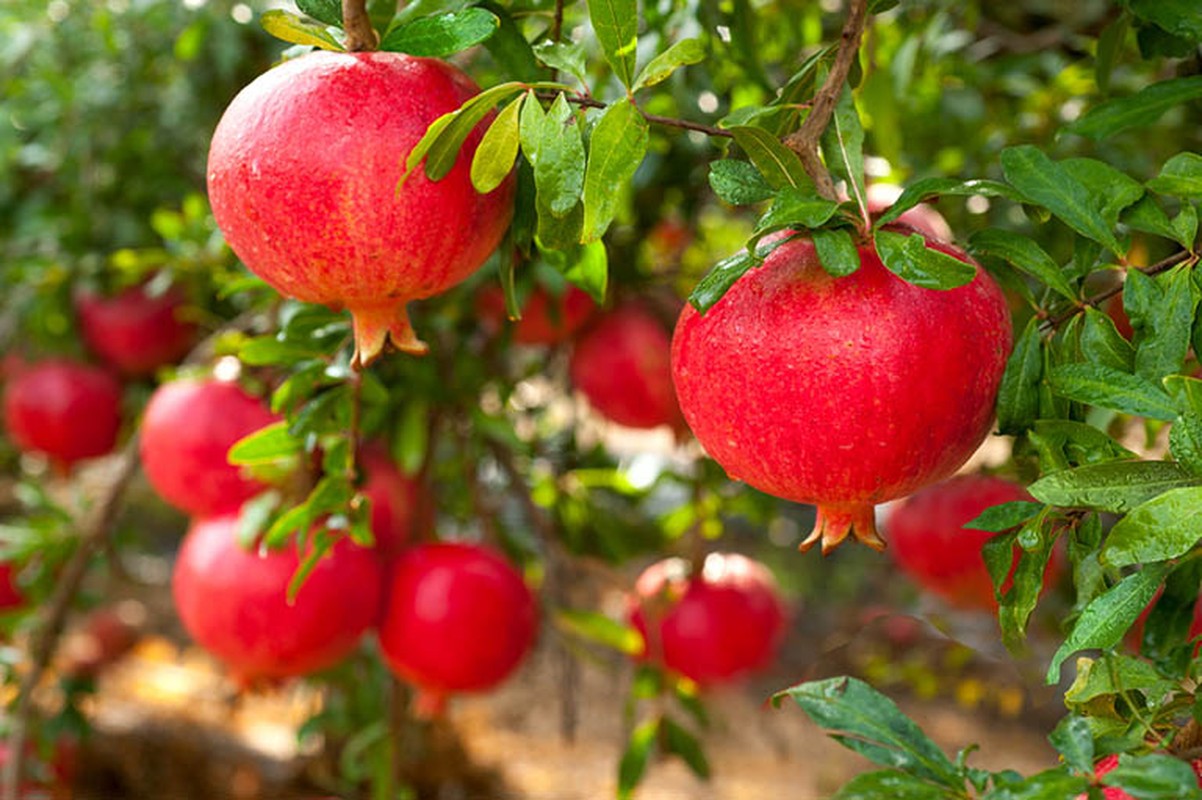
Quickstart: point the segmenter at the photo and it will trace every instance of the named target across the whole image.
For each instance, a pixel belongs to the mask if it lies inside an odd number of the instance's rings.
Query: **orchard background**
[[[194,0],[10,1],[0,8],[0,305],[5,411],[0,556],[12,579],[2,617],[4,797],[652,797],[1025,798],[1202,796],[1194,612],[1202,581],[1202,397],[1196,203],[1202,196],[1202,9],[1193,0],[730,2],[300,2],[296,6]],[[753,490],[706,457],[669,392],[667,346],[683,306],[717,314],[727,292],[787,253],[810,252],[810,280],[857,281],[874,269],[946,298],[978,273],[926,243],[950,238],[1001,285],[1014,329],[989,397],[993,432],[961,470],[1011,487],[957,502],[926,494],[875,512],[884,552],[849,541],[825,555],[796,552],[817,522],[814,507]],[[424,119],[402,154],[350,171],[403,193],[456,178],[514,198],[439,236],[448,248],[495,236],[485,262],[408,307],[424,356],[353,341],[349,297],[287,298],[239,260],[216,225],[210,141],[234,95],[282,59],[373,49],[450,61],[485,91]],[[420,605],[403,590],[435,552],[485,561],[506,587],[448,638],[409,624]],[[889,347],[921,366],[899,389],[920,439],[942,422],[921,417],[927,393],[988,363],[953,363],[951,341],[976,341],[973,331],[913,339],[903,323]],[[721,601],[674,659],[665,620],[680,596],[635,579],[667,556]],[[323,248],[331,209],[280,201],[292,249]],[[749,391],[727,405],[684,410],[690,421],[715,415],[746,431],[767,395]],[[344,145],[300,109],[287,139],[327,152]],[[827,414],[851,397],[804,412],[861,463],[867,449]],[[452,213],[435,200],[399,235],[416,250]],[[176,555],[201,527],[225,548],[206,568]],[[211,407],[161,400],[199,386],[233,399]],[[266,584],[255,631],[238,604],[241,589]],[[458,583],[431,615],[468,606],[476,591]],[[949,589],[946,570],[979,556],[977,576]],[[323,578],[346,551],[361,561],[357,577]],[[859,318],[868,351],[890,314]],[[297,632],[301,607],[326,638],[316,645]],[[322,186],[299,160],[289,179]],[[230,229],[259,217],[233,212],[222,220]]]

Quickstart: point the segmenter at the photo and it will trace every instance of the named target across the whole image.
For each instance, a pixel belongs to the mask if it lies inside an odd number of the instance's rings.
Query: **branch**
[[[639,111],[648,122],[665,126],[700,132],[710,136],[728,138],[734,138],[731,132],[713,126],[681,119],[668,117],[647,113],[639,107]],[[569,102],[585,108],[604,109],[608,107],[606,103],[584,95],[571,95],[565,94],[565,99]],[[556,94],[541,92],[536,95],[543,100],[553,100]]]
[[[1110,288],[1090,297],[1078,305],[1058,315],[1049,317],[1043,321],[1042,326],[1045,331],[1054,329],[1070,319],[1084,312],[1086,307],[1097,307],[1102,303],[1123,291],[1122,284]],[[1151,277],[1166,272],[1176,266],[1197,256],[1187,250],[1182,250],[1150,266],[1136,269]]]
[[[813,180],[819,193],[829,199],[838,200],[832,177],[818,155],[819,141],[829,122],[842,91],[852,64],[857,54],[867,20],[868,0],[849,0],[850,7],[834,63],[823,85],[814,97],[809,114],[799,129],[784,138],[784,143],[798,154],[807,173]]]
[[[372,25],[366,7],[366,0],[342,0],[343,27],[346,35],[345,45],[348,52],[362,52],[376,50],[378,43],[378,36]]]

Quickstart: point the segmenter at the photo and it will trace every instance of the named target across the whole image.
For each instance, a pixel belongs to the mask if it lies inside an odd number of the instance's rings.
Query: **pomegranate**
[[[441,542],[418,545],[395,559],[388,571],[389,590],[379,631],[379,642],[388,666],[401,678],[419,687],[418,710],[424,714],[438,713],[450,693],[487,690],[504,679],[516,668],[533,644],[538,626],[537,602],[520,575],[503,557],[484,547],[475,544]]]
[[[989,507],[1008,502],[1032,499],[1023,486],[1001,478],[982,475],[961,475],[923,489],[902,501],[892,509],[886,523],[891,555],[898,566],[925,589],[939,595],[955,606],[967,609],[997,610],[997,606],[990,577],[981,553],[982,546],[996,534],[963,527]],[[1054,554],[1045,570],[1045,584],[1054,579],[1061,569],[1060,559]],[[1008,579],[1002,590],[1006,590],[1012,581]]]
[[[897,221],[912,228],[927,237],[950,243],[954,237],[950,226],[942,215],[929,204],[923,203],[911,208],[901,214]],[[869,213],[875,217],[893,205],[903,192],[902,188],[894,184],[882,183],[874,183],[866,187],[866,200]]]
[[[248,394],[235,383],[210,379],[177,381],[161,385],[152,396],[146,408],[141,428],[140,450],[144,472],[152,486],[164,500],[191,515],[208,516],[238,509],[243,502],[264,489],[263,485],[242,475],[238,467],[228,463],[228,451],[238,440],[278,420],[261,400]]]
[[[238,515],[227,514],[193,521],[181,545],[173,573],[172,590],[179,618],[194,640],[225,663],[233,676],[242,681],[305,675],[337,663],[354,649],[363,633],[377,620],[383,591],[383,569],[371,550],[354,545],[349,539],[340,539],[309,575],[293,602],[288,602],[287,589],[301,562],[295,544],[279,550],[245,550],[237,540]]]
[[[1132,340],[1134,336],[1134,329],[1124,307],[1122,294],[1118,294],[1107,300],[1104,306],[1105,313],[1111,318],[1119,334],[1128,340]]]
[[[112,375],[99,367],[64,359],[49,359],[31,364],[10,378],[4,397],[4,418],[9,437],[22,452],[35,452],[45,454],[58,470],[65,471],[78,461],[110,453],[116,443],[121,421],[121,385]]]
[[[15,566],[11,563],[0,563],[0,612],[21,607],[24,603],[24,598],[17,583]]]
[[[616,423],[635,428],[651,428],[668,424],[679,431],[684,423],[673,387],[670,362],[670,336],[656,316],[637,302],[626,302],[599,317],[577,340],[571,355],[569,368],[572,381],[597,412]]]
[[[364,476],[361,490],[371,501],[371,527],[375,540],[375,550],[387,559],[401,552],[413,536],[419,499],[419,484],[402,473],[383,446],[377,443],[370,443],[360,448],[359,457]]]
[[[1118,766],[1118,755],[1112,754],[1104,757],[1095,764],[1094,770],[1095,778],[1100,778],[1112,771]],[[1114,787],[1102,787],[1102,797],[1106,800],[1134,800],[1130,794],[1121,789]],[[1190,763],[1198,779],[1200,788],[1202,786],[1202,759],[1192,759]],[[1078,794],[1076,800],[1087,800],[1087,794]]]
[[[873,505],[910,493],[954,473],[982,441],[992,423],[995,397],[1012,341],[1011,324],[1003,292],[982,269],[968,285],[944,292],[905,283],[886,269],[871,246],[860,246],[861,267],[848,277],[834,278],[821,268],[811,240],[800,238],[783,243],[759,266],[748,271],[704,316],[688,305],[679,317],[671,349],[676,393],[690,428],[708,453],[732,476],[774,496],[818,506],[815,528],[801,549],[820,541],[826,553],[850,534],[878,549],[885,547],[875,530]],[[973,264],[967,256],[948,244],[929,241],[927,246]]]
[[[404,352],[423,353],[427,349],[412,330],[405,307],[408,301],[433,296],[474,273],[499,243],[512,216],[513,176],[488,195],[477,195],[468,177],[471,159],[489,119],[469,135],[454,167],[441,181],[431,182],[419,168],[401,184],[408,155],[434,119],[453,110],[479,91],[467,76],[447,62],[389,52],[334,53],[322,51],[285,62],[256,79],[233,99],[214,132],[208,162],[208,192],[217,224],[246,266],[286,296],[350,309],[354,322],[357,361],[364,365],[379,355],[388,339]]]
[[[159,367],[179,361],[189,350],[197,336],[197,326],[180,315],[187,301],[183,291],[175,286],[160,294],[149,294],[145,285],[128,287],[113,297],[104,297],[91,292],[80,292],[75,300],[81,333],[86,343],[93,353],[125,375],[144,376],[153,374]]]
[[[784,635],[786,615],[772,575],[763,565],[739,554],[708,554],[700,574],[689,575],[689,564],[681,558],[669,558],[651,565],[638,578],[631,602],[630,621],[643,636],[645,647],[643,656],[704,686],[732,681],[770,663]]]
[[[519,344],[540,345],[553,345],[565,341],[578,331],[589,319],[596,309],[596,304],[587,293],[575,286],[567,286],[561,294],[553,295],[542,286],[535,286],[522,309],[521,319],[513,323],[513,340]],[[476,307],[482,326],[494,332],[499,330],[506,315],[503,290],[499,286],[489,285],[477,295]]]

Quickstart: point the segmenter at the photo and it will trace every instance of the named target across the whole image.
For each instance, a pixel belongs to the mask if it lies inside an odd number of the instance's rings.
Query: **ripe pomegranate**
[[[349,309],[354,320],[357,361],[365,365],[378,355],[389,338],[403,351],[421,354],[427,349],[411,328],[405,307],[409,301],[432,296],[459,282],[475,271],[499,243],[512,217],[513,176],[488,195],[477,195],[468,177],[471,159],[489,120],[485,120],[469,136],[455,166],[444,179],[432,183],[419,168],[400,185],[407,156],[434,119],[457,108],[479,90],[465,74],[446,62],[388,52],[335,53],[322,51],[288,61],[257,78],[234,98],[214,132],[208,162],[208,190],[216,221],[235,252],[249,268],[282,293],[295,298]]]
[[[121,385],[113,376],[101,368],[65,359],[48,359],[28,366],[9,379],[4,396],[4,419],[9,436],[21,451],[42,453],[47,456],[58,470],[65,471],[78,461],[107,454],[115,446],[121,422]]]
[[[24,598],[17,584],[14,564],[8,563],[0,563],[0,612],[21,607],[24,603]]]
[[[112,297],[104,297],[92,292],[81,292],[74,298],[83,339],[94,354],[125,375],[144,376],[153,374],[159,367],[176,362],[189,351],[197,335],[197,326],[180,315],[187,301],[183,291],[175,285],[162,294],[150,295],[145,285],[131,286]]]
[[[651,565],[638,578],[631,601],[630,620],[643,637],[645,645],[643,656],[703,686],[732,681],[770,663],[784,635],[786,615],[772,575],[763,565],[739,554],[708,554],[700,574],[689,575],[689,564],[681,558],[669,558]]]
[[[385,558],[390,558],[400,553],[413,537],[419,501],[419,484],[402,473],[383,446],[377,443],[370,443],[360,448],[359,457],[364,476],[361,490],[371,501],[371,527],[375,540],[375,550]]]
[[[263,485],[242,475],[239,468],[228,462],[228,451],[235,442],[278,420],[261,400],[248,394],[235,383],[210,379],[177,381],[161,385],[152,396],[146,408],[141,428],[140,452],[144,471],[150,483],[162,498],[179,509],[196,516],[208,516],[238,509],[244,501],[263,490]]]
[[[902,213],[897,221],[910,227],[927,237],[950,243],[954,237],[950,226],[942,215],[929,204],[922,203]],[[869,213],[875,217],[893,205],[903,192],[903,188],[894,184],[882,183],[875,183],[866,186],[866,200]]]
[[[418,712],[425,714],[439,713],[450,693],[487,690],[504,679],[515,669],[533,645],[538,625],[537,602],[520,575],[503,557],[482,546],[465,543],[438,542],[419,545],[402,554],[387,570],[388,595],[379,629],[380,647],[393,673],[419,687]]]
[[[1095,778],[1100,778],[1115,769],[1118,765],[1118,755],[1112,754],[1104,757],[1095,764],[1094,770]],[[1102,787],[1102,797],[1106,800],[1134,800],[1130,794],[1121,789],[1114,787]],[[1200,788],[1202,786],[1202,759],[1192,759],[1190,763],[1198,779]],[[1078,794],[1076,800],[1087,800],[1087,794]]]
[[[982,546],[996,534],[963,527],[988,508],[1002,503],[1032,499],[1023,486],[1001,478],[983,475],[961,475],[923,489],[902,501],[892,509],[886,523],[891,555],[899,567],[925,589],[941,596],[958,608],[996,610],[997,606],[989,574],[981,553]],[[1061,569],[1061,560],[1054,554],[1045,570],[1045,584],[1054,579]],[[1012,581],[1008,579],[1002,590],[1006,590]]]
[[[590,318],[596,310],[596,304],[587,293],[575,286],[566,286],[562,294],[554,295],[540,285],[532,290],[522,310],[521,319],[513,323],[513,340],[519,344],[540,345],[553,345],[565,341],[578,331]],[[476,300],[476,310],[482,326],[494,332],[500,330],[506,315],[503,290],[499,286],[491,285],[479,291]]]
[[[352,651],[362,635],[377,620],[383,591],[383,568],[371,550],[354,545],[349,539],[340,539],[309,575],[293,603],[287,600],[287,588],[301,562],[296,545],[269,551],[243,549],[237,539],[238,515],[227,514],[193,521],[183,541],[174,568],[172,587],[177,612],[185,628],[196,642],[223,661],[237,680],[302,676],[335,664]]]
[[[598,413],[619,424],[636,428],[651,428],[666,424],[680,431],[684,422],[673,388],[670,361],[670,337],[658,318],[639,303],[627,301],[599,317],[577,340],[571,355],[569,368],[572,381]]]
[[[818,506],[817,523],[803,550],[820,540],[826,553],[851,533],[877,550],[885,546],[875,531],[873,505],[908,494],[953,473],[971,454],[989,431],[998,387],[1013,337],[1004,294],[982,269],[970,284],[950,291],[929,290],[905,282],[887,270],[871,246],[860,246],[861,267],[848,277],[833,278],[821,268],[811,240],[800,238],[783,243],[759,266],[750,270],[703,316],[687,305],[678,321],[672,346],[672,364],[677,396],[690,427],[708,453],[732,476],[774,496]],[[927,246],[973,264],[965,254],[947,244],[929,241]]]

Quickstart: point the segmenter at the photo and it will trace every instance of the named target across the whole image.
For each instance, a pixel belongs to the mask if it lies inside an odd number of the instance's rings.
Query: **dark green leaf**
[[[594,128],[590,138],[588,159],[583,189],[584,216],[582,238],[585,243],[596,240],[605,232],[613,218],[621,192],[633,176],[645,156],[649,139],[648,124],[636,106],[626,97],[608,106]]]
[[[1191,765],[1183,759],[1167,755],[1154,753],[1143,755],[1120,754],[1118,766],[1102,777],[1102,784],[1120,788],[1135,800],[1197,800],[1202,797],[1202,789],[1199,789],[1198,780]]]
[[[1174,422],[1170,434],[1170,450],[1175,460],[1186,470],[1194,476],[1202,476],[1202,418],[1195,414],[1180,415]]]
[[[697,737],[670,718],[664,717],[663,722],[663,744],[665,752],[677,755],[686,763],[695,776],[707,780],[710,776],[710,766]]]
[[[1145,195],[1145,188],[1134,179],[1104,162],[1089,158],[1069,158],[1058,163],[1093,196],[1096,208],[1107,224],[1113,228],[1117,223],[1121,211],[1136,202]]]
[[[1123,223],[1134,229],[1177,241],[1185,246],[1189,246],[1177,238],[1177,232],[1169,218],[1155,199],[1151,195],[1146,195],[1127,209],[1122,216]]]
[[[1172,157],[1165,164],[1157,177],[1148,182],[1148,187],[1161,194],[1191,199],[1202,199],[1202,156],[1188,151]],[[1202,81],[1202,76],[1198,76],[1197,80]]]
[[[1126,632],[1154,596],[1170,567],[1167,563],[1148,565],[1124,578],[1108,590],[1092,600],[1081,613],[1072,630],[1052,658],[1046,677],[1048,684],[1056,683],[1059,678],[1061,665],[1068,656],[1083,649],[1108,649],[1119,643]]]
[[[1078,295],[1069,282],[1058,264],[1034,241],[1022,235],[999,229],[984,229],[970,237],[969,248],[974,254],[983,253],[1003,259],[1019,270],[1035,278],[1069,300],[1076,300]]]
[[[1017,564],[1014,568],[1013,585],[998,597],[999,611],[998,618],[1005,646],[1014,652],[1021,648],[1029,620],[1044,589],[1044,579],[1055,542],[1054,528],[1046,524],[1046,516],[1042,514],[1025,524],[1014,536],[1013,541],[1020,545]],[[998,583],[1006,576],[991,572],[996,598],[1002,584]]]
[[[1111,100],[1097,105],[1064,129],[1094,139],[1104,139],[1129,128],[1151,126],[1168,110],[1177,106],[1202,97],[1202,75],[1172,79],[1153,84],[1130,96]]]
[[[1202,17],[1194,0],[1124,0],[1124,4],[1135,16],[1153,23],[1171,34],[1185,38],[1197,43],[1202,40]]]
[[[734,159],[720,159],[710,163],[709,183],[719,198],[732,205],[747,205],[761,202],[773,197],[773,189],[764,179],[754,165],[746,161]]]
[[[632,87],[635,72],[637,51],[637,35],[639,20],[637,0],[592,0],[588,4],[588,11],[596,37],[607,61],[625,87]]]
[[[1044,455],[1042,448],[1055,449],[1059,457],[1049,459],[1049,464],[1059,462],[1059,466],[1040,466],[1043,472],[1066,468],[1071,464],[1093,464],[1137,458],[1135,454],[1118,443],[1104,432],[1084,423],[1068,420],[1038,420],[1031,434],[1032,443],[1041,450],[1041,460]]]
[[[1051,388],[1057,394],[1084,403],[1149,418],[1170,421],[1176,417],[1176,409],[1169,396],[1159,387],[1147,379],[1095,364],[1067,364],[1052,368],[1049,378]]]
[[[821,144],[827,166],[835,176],[846,183],[848,193],[859,208],[866,210],[867,206],[863,169],[863,151],[864,131],[849,87],[845,84],[829,123],[821,138]]]
[[[901,214],[927,200],[941,196],[968,196],[1005,197],[1018,202],[1022,202],[1023,196],[1007,185],[996,181],[977,179],[965,181],[949,178],[926,178],[918,181],[906,188],[890,208],[879,216],[875,224],[877,229],[897,219]]]
[[[948,290],[963,286],[971,282],[977,276],[977,267],[927,246],[926,239],[920,234],[905,235],[891,231],[881,230],[875,234],[876,250],[886,268],[907,282],[927,289]]]
[[[1175,236],[1175,240],[1192,252],[1197,237],[1199,222],[1197,209],[1193,205],[1184,204],[1177,217],[1173,218],[1172,225]]]
[[[745,249],[717,263],[695,287],[688,300],[702,315],[719,301],[726,292],[732,286],[750,269],[761,264],[766,256],[786,240],[783,238],[768,244],[761,243],[757,245],[754,253]]]
[[[586,157],[581,133],[573,112],[564,94],[560,93],[543,119],[538,143],[535,149],[536,157],[532,159],[540,203],[545,203],[554,216],[561,219],[567,216],[579,203],[584,184]]]
[[[805,171],[797,154],[788,148],[774,135],[762,128],[754,126],[734,126],[729,129],[736,142],[747,154],[769,185],[774,189],[812,187],[812,183]]]
[[[520,95],[499,113],[482,138],[473,156],[470,173],[472,183],[478,193],[486,194],[494,190],[512,173],[519,149],[519,137],[518,126],[520,109],[527,95]]]
[[[1018,434],[1032,426],[1038,417],[1039,403],[1038,391],[1043,373],[1042,340],[1038,319],[1032,318],[1017,340],[1008,360],[999,389],[997,404],[997,424],[1002,434]]]
[[[1166,578],[1164,591],[1146,616],[1140,650],[1145,655],[1159,661],[1184,649],[1182,645],[1192,638],[1191,630],[1194,622],[1194,612],[1199,596],[1199,588],[1202,583],[1202,563],[1195,559],[1187,559],[1179,563]],[[1192,660],[1193,648],[1189,646],[1187,660]],[[1180,674],[1185,670],[1179,669],[1173,674]]]
[[[1130,14],[1122,13],[1105,27],[1099,35],[1095,55],[1095,67],[1096,81],[1099,89],[1103,94],[1108,93],[1114,65],[1123,46],[1130,28]]]
[[[470,7],[460,11],[424,17],[402,24],[391,30],[384,36],[379,45],[380,50],[405,53],[422,57],[442,58],[454,54],[487,40],[497,31],[501,24],[499,18],[481,7]]]
[[[890,769],[859,774],[845,784],[832,796],[831,800],[882,800],[886,798],[893,800],[948,800],[957,796],[939,788],[928,781],[908,773]]]
[[[660,718],[656,717],[638,725],[632,733],[619,765],[618,788],[618,800],[629,800],[633,795],[635,789],[645,773],[660,728]]]
[[[1192,549],[1202,537],[1202,514],[1198,514],[1202,503],[1202,486],[1193,485],[1166,491],[1137,507],[1112,527],[1101,555],[1103,561],[1117,567],[1146,562],[1155,562],[1178,557]],[[1190,481],[1197,481],[1196,477],[1190,476]]]
[[[342,8],[340,0],[296,0],[296,5],[301,12],[318,21],[336,27],[342,27]]]
[[[1035,517],[1044,507],[1043,503],[1027,501],[1011,501],[990,507],[962,526],[969,529],[998,533],[1012,529]]]
[[[1154,24],[1137,25],[1136,36],[1140,53],[1143,58],[1150,60],[1158,58],[1185,58],[1195,51],[1195,45],[1189,39],[1174,35]]]
[[[1153,461],[1123,461],[1088,465],[1044,475],[1027,489],[1033,496],[1050,505],[1096,509],[1122,514],[1169,490],[1193,485],[1197,480],[1175,462]]]
[[[644,648],[643,638],[636,629],[629,625],[612,619],[598,612],[586,610],[560,608],[555,613],[555,620],[560,627],[575,635],[618,651],[626,655],[635,656],[641,654]]]
[[[343,46],[328,32],[325,25],[305,18],[286,10],[274,9],[263,12],[260,18],[261,27],[271,35],[288,43],[319,47],[326,50],[337,51],[344,50]]]
[[[683,66],[697,63],[705,59],[705,50],[699,40],[690,38],[676,42],[665,51],[656,56],[643,68],[632,87],[632,91],[658,84],[669,77],[674,71]]]
[[[1094,753],[1094,745],[1093,736],[1089,722],[1086,718],[1074,715],[1065,717],[1049,736],[1049,741],[1061,755],[1065,764],[1075,771],[1085,774],[1091,773],[1093,769]]]
[[[1076,678],[1065,694],[1065,702],[1071,707],[1084,705],[1097,698],[1137,691],[1141,691],[1153,696],[1159,696],[1172,687],[1173,683],[1158,672],[1154,666],[1146,661],[1120,653],[1106,653],[1096,660],[1083,658],[1078,661]]]
[[[517,81],[537,81],[541,73],[541,69],[530,44],[520,30],[508,10],[496,3],[489,0],[479,5],[492,12],[500,21],[500,26],[495,33],[484,42],[484,46],[506,73]]]
[[[760,234],[788,227],[817,228],[829,220],[838,208],[838,203],[821,197],[808,188],[785,188],[778,193],[771,207],[757,223],[754,233]]]
[[[1154,279],[1160,291],[1151,306],[1145,309],[1145,323],[1142,335],[1138,337],[1134,363],[1137,374],[1152,381],[1160,381],[1164,376],[1176,373],[1182,368],[1190,347],[1195,310],[1199,300],[1199,292],[1193,281],[1191,269],[1182,265]]]
[[[1086,307],[1084,314],[1080,343],[1082,356],[1088,361],[1113,369],[1129,373],[1133,371],[1135,360],[1135,351],[1130,342],[1119,333],[1109,315],[1101,312],[1092,307]]]
[[[820,264],[827,273],[835,277],[843,277],[853,273],[861,267],[860,253],[851,234],[847,229],[831,229],[817,228],[809,232]]]
[[[227,458],[229,463],[237,465],[249,465],[272,462],[298,455],[303,451],[303,442],[293,437],[288,431],[288,424],[285,420],[267,426],[245,436],[231,446]]]
[[[996,788],[981,796],[981,800],[1067,800],[1088,789],[1087,778],[1069,774],[1064,767],[1056,767],[1025,778],[1020,777],[1012,782],[1000,782]]]

